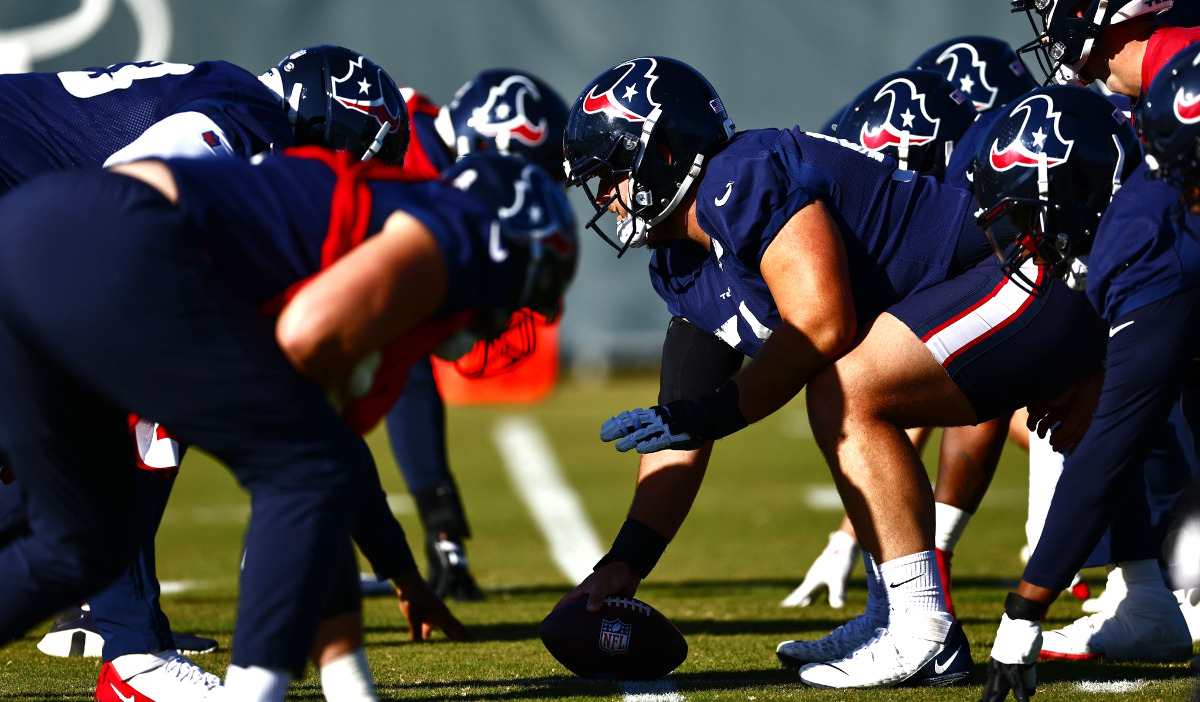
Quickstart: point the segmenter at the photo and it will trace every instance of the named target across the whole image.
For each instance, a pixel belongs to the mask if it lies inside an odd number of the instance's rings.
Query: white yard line
[[[1149,681],[1145,679],[1130,680],[1094,681],[1081,681],[1074,683],[1075,689],[1081,692],[1096,693],[1124,693],[1136,691],[1147,685]]]
[[[660,681],[640,682],[622,682],[617,684],[622,696],[623,702],[683,702],[686,698],[678,692],[673,683],[665,680]]]
[[[493,429],[493,439],[499,449],[505,466],[516,491],[528,508],[548,544],[553,561],[572,584],[578,583],[591,573],[594,565],[605,553],[574,490],[565,482],[553,452],[539,426],[527,417],[513,416],[499,420]]]

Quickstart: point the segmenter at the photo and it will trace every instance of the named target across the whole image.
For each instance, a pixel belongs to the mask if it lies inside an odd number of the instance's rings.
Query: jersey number
[[[165,75],[182,75],[190,72],[194,69],[193,65],[185,64],[153,62],[134,64],[125,64],[114,70],[60,72],[58,76],[66,91],[77,98],[88,98],[131,87],[134,81],[161,77]]]

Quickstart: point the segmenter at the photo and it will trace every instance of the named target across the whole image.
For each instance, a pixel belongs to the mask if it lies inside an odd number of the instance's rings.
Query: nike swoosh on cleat
[[[119,698],[125,702],[134,702],[136,698],[136,694],[131,695],[127,697],[120,692],[115,686],[116,685],[110,682],[110,686],[114,692]]]
[[[889,586],[891,588],[895,588],[903,585],[913,581],[921,577],[921,575],[919,575],[897,583],[890,583]]]
[[[1137,320],[1133,320],[1119,325],[1115,327],[1110,328],[1109,333],[1110,339],[1123,329],[1133,324]]]
[[[935,659],[933,669],[934,667],[935,674],[943,674],[950,666],[956,658],[960,650],[956,649],[952,655],[942,664]]]

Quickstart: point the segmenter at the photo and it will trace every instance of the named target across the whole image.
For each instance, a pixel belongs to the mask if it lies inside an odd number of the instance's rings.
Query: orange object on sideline
[[[531,403],[544,399],[554,388],[558,371],[558,325],[547,325],[539,315],[535,324],[537,344],[532,353],[509,370],[497,375],[478,378],[468,378],[461,374],[453,363],[434,357],[433,362],[434,376],[443,400],[448,404],[500,404]]]

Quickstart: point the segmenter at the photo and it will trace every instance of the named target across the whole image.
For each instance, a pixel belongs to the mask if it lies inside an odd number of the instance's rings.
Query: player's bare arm
[[[444,296],[448,275],[433,235],[408,213],[396,212],[389,217],[379,235],[370,238],[311,280],[283,309],[276,324],[277,341],[287,357],[300,372],[329,390],[340,388],[356,364],[389,341],[433,314]]]
[[[178,192],[174,177],[170,170],[161,160],[143,160],[112,166],[108,170],[139,179],[154,187],[162,193],[165,198],[173,204],[178,204]]]
[[[782,320],[753,359],[735,378],[740,394],[740,409],[749,422],[757,421],[780,408],[799,392],[815,372],[832,361],[849,348],[856,334],[856,317],[843,241],[835,223],[822,203],[816,200],[796,212],[783,227],[765,251],[759,267],[779,310]]]

